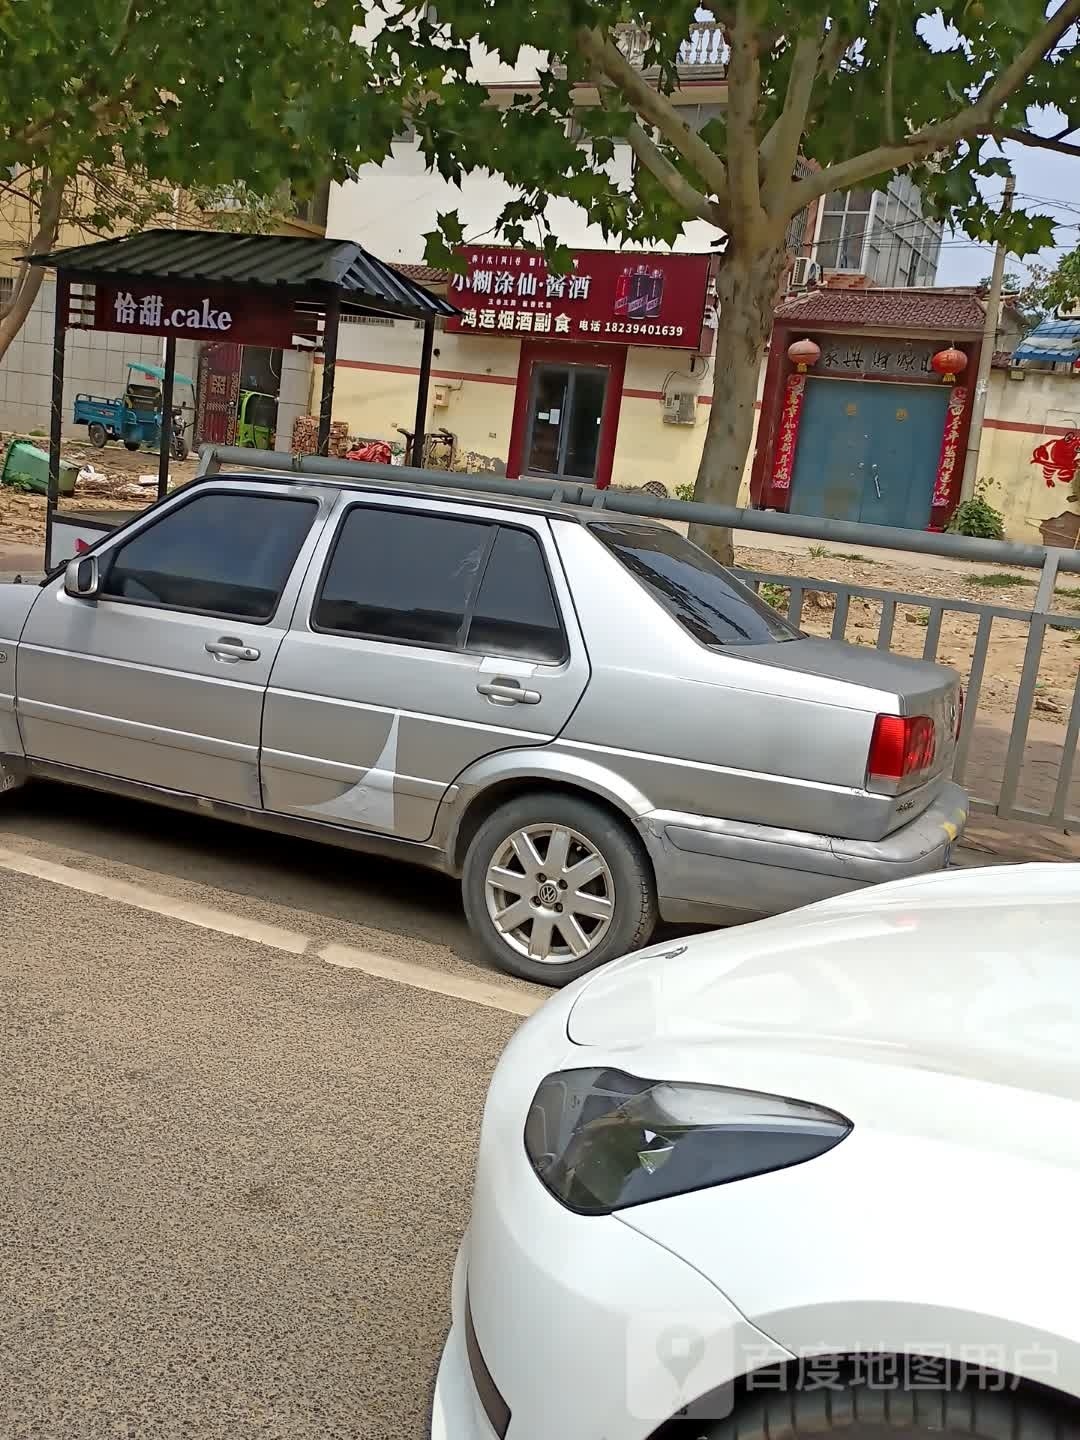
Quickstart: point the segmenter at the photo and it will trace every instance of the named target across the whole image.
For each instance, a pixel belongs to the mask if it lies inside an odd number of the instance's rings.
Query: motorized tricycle
[[[120,440],[130,452],[145,446],[156,449],[160,443],[163,398],[161,386],[165,373],[163,367],[147,362],[127,362],[128,376],[123,395],[112,399],[81,392],[75,397],[74,424],[86,425],[90,444],[101,449],[111,440]],[[187,458],[188,450],[183,405],[174,405],[171,417],[170,451],[175,459]],[[190,377],[176,372],[173,383],[194,386]]]

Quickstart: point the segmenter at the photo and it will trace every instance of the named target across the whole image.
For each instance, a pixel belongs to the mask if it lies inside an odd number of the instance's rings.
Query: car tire
[[[520,796],[499,807],[480,827],[467,850],[462,881],[464,908],[472,931],[496,966],[518,977],[557,988],[647,942],[658,920],[655,881],[647,854],[633,831],[599,804],[551,790]]]
[[[974,1374],[954,1380],[944,1373],[936,1384],[889,1387],[885,1384],[857,1383],[836,1378],[843,1368],[834,1366],[825,1387],[777,1389],[768,1394],[752,1392],[728,1417],[708,1428],[696,1424],[692,1433],[704,1440],[776,1440],[776,1436],[822,1435],[841,1431],[844,1440],[897,1440],[901,1437],[933,1436],[935,1440],[1013,1440],[1017,1436],[1048,1440],[1061,1433],[1049,1408],[1014,1389],[1007,1389],[1008,1377],[987,1371],[982,1377],[982,1387]],[[896,1370],[917,1362],[910,1356],[898,1356]]]
[[[140,442],[132,441],[124,441],[125,447],[128,451],[133,453],[139,451],[140,447]]]
[[[99,422],[91,422],[88,426],[88,440],[91,445],[96,448],[104,448],[108,439],[108,435],[104,425]]]

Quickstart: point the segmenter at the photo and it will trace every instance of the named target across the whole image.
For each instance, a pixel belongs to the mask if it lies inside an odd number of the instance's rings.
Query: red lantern
[[[820,347],[812,340],[807,337],[792,343],[788,349],[788,357],[800,373],[804,373],[819,360],[821,353]]]
[[[931,367],[945,382],[950,384],[955,383],[957,376],[965,370],[968,362],[965,354],[954,346],[935,353],[931,360]]]

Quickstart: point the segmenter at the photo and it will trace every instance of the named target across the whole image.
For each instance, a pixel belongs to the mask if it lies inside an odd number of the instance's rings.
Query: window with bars
[[[0,307],[8,304],[12,298],[14,293],[14,277],[5,275],[0,275]]]

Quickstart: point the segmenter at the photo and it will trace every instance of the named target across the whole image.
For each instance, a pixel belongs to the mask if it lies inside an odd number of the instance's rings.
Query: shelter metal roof
[[[25,258],[29,262],[85,279],[150,279],[198,284],[282,288],[309,300],[336,289],[344,312],[390,314],[424,320],[458,314],[456,307],[351,241],[283,235],[250,235],[233,232],[154,229],[139,233]]]

